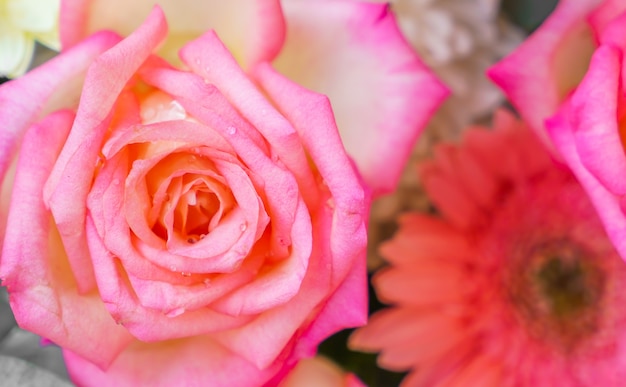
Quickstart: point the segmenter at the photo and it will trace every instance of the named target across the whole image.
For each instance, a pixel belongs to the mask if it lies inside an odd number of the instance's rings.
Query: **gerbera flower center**
[[[604,293],[604,274],[599,262],[593,260],[580,248],[567,241],[557,241],[541,246],[529,255],[525,265],[518,267],[516,278],[509,290],[510,296],[531,336],[558,342],[562,348],[569,351],[578,343],[594,333],[597,329],[600,317],[597,312]]]
[[[536,280],[544,297],[550,305],[550,311],[553,316],[559,318],[575,314],[589,306],[592,301],[594,295],[591,289],[587,289],[589,280],[588,275],[583,268],[580,261],[570,261],[564,260],[560,257],[549,257],[536,274]]]

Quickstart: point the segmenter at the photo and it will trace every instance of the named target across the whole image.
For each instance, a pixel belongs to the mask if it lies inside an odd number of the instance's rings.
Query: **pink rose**
[[[447,90],[421,62],[402,36],[388,4],[377,4],[365,1],[343,0],[310,1],[292,0],[232,0],[226,1],[166,0],[62,0],[61,19],[61,39],[64,47],[71,46],[88,34],[99,29],[112,29],[125,36],[137,27],[156,2],[162,6],[170,24],[170,35],[159,53],[168,58],[175,58],[177,49],[191,37],[197,36],[208,28],[213,28],[244,69],[248,70],[260,61],[270,61],[279,72],[299,84],[329,97],[345,147],[375,195],[391,192],[395,187],[416,140],[430,117],[448,94]]]
[[[0,268],[0,275],[11,296],[11,305],[19,325],[62,346],[70,376],[77,385],[246,386],[277,383],[300,358],[313,355],[319,342],[339,329],[364,324],[367,313],[364,262],[368,197],[339,137],[328,98],[290,82],[265,62],[254,63],[245,74],[212,30],[183,46],[179,56],[188,70],[180,70],[151,54],[168,33],[163,13],[157,7],[137,30],[122,40],[116,33],[98,32],[27,75],[0,86],[0,174],[11,203],[0,217],[6,226]]]
[[[548,138],[545,128],[545,120],[555,113],[560,105],[581,80],[588,66],[591,55],[596,46],[598,32],[604,27],[605,14],[614,12],[613,8],[622,3],[621,8],[626,7],[626,1],[578,0],[561,0],[553,12],[536,31],[525,40],[514,52],[492,67],[488,72],[489,77],[502,88],[506,95],[523,118],[552,151],[553,147]],[[602,7],[597,8],[602,2]]]
[[[586,189],[601,217],[609,236],[622,256],[626,260],[626,203],[624,199],[626,192],[626,155],[624,147],[624,134],[623,130],[626,107],[624,78],[626,74],[624,60],[624,52],[626,48],[626,1],[624,1],[621,13],[615,13],[613,21],[607,22],[599,38],[599,44],[593,55],[588,70],[580,84],[561,107],[557,115],[547,121],[547,128],[556,147],[566,162]]]

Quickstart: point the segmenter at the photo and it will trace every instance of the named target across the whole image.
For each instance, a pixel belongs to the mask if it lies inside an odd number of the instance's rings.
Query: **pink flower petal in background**
[[[594,8],[600,4],[602,0],[563,0],[558,3],[557,7],[538,29],[521,44],[515,51],[488,70],[488,76],[501,87],[508,98],[524,119],[549,149],[553,148],[547,136],[544,121],[555,113],[565,98],[583,77],[595,46],[596,34],[587,21]]]
[[[283,2],[287,28],[286,42],[278,57],[273,63],[277,70],[295,82],[329,97],[346,150],[355,161],[365,180],[376,195],[393,191],[418,136],[432,114],[448,94],[447,90],[422,63],[413,50],[403,38],[389,5],[354,1],[321,1],[313,2],[289,0]]]

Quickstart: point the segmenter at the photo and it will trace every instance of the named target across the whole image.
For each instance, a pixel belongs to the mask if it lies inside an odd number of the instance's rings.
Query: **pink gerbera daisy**
[[[437,150],[435,160],[420,166],[420,173],[428,193],[441,215],[408,214],[399,219],[399,229],[394,238],[382,246],[381,252],[391,265],[375,275],[374,283],[380,300],[395,305],[374,315],[369,324],[351,335],[350,346],[356,349],[381,352],[377,360],[381,367],[398,371],[411,370],[402,383],[407,386],[626,386],[626,265],[613,249],[588,199],[569,171],[555,164],[531,132],[508,113],[501,111],[496,114],[494,131],[470,128],[460,146],[445,145]]]

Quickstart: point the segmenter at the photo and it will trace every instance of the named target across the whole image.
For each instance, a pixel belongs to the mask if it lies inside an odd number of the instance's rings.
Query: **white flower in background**
[[[60,0],[0,0],[0,75],[7,76],[12,78],[21,75],[28,69],[35,50],[35,41],[56,50],[60,48],[58,33],[58,20]]]
[[[505,21],[500,15],[500,0],[392,0],[392,5],[404,34],[423,59],[452,90],[452,96],[440,115],[449,116],[453,127],[449,129],[457,132],[470,123],[490,112],[503,99],[496,87],[484,75],[485,70],[497,60],[508,53],[522,41],[523,34]]]
[[[503,102],[503,96],[497,88],[485,75],[485,70],[516,47],[524,39],[524,34],[504,19],[500,13],[500,0],[391,0],[392,8],[397,17],[401,30],[423,60],[451,90],[451,94],[432,119],[421,136],[395,193],[375,201],[371,214],[369,267],[374,268],[381,262],[376,252],[378,242],[393,234],[396,214],[408,210],[428,211],[430,204],[419,183],[415,167],[417,161],[430,155],[434,144],[442,140],[453,140],[469,125],[489,118],[494,108]]]

